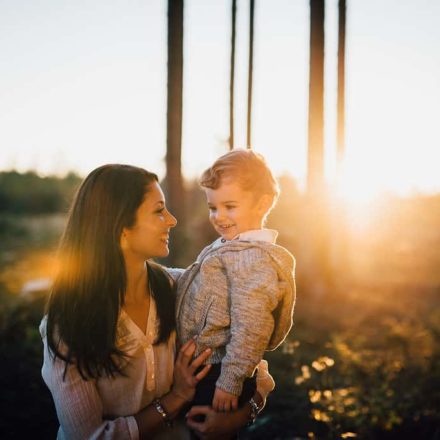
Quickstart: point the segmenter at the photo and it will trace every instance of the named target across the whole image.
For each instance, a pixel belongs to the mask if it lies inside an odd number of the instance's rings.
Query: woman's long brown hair
[[[158,181],[157,176],[141,168],[127,165],[104,165],[92,171],[82,183],[73,202],[59,248],[60,265],[47,306],[47,340],[53,355],[65,361],[67,370],[69,364],[75,363],[83,379],[110,376],[122,373],[118,359],[126,355],[116,347],[116,334],[118,317],[125,298],[126,284],[126,269],[120,245],[120,239],[123,228],[133,226],[136,219],[136,211],[141,204],[151,184]],[[175,298],[169,277],[159,265],[148,262],[148,273],[160,323],[158,343],[167,340],[175,326],[174,310]]]

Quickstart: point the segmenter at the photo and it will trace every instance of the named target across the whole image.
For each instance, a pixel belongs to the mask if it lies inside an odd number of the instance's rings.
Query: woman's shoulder
[[[163,273],[166,277],[167,277],[171,284],[174,284],[180,277],[184,271],[184,269],[176,268],[170,268],[156,262],[150,259],[147,263],[147,267],[157,275],[162,276]]]
[[[48,314],[44,315],[40,323],[39,327],[39,331],[42,339],[45,339],[47,336],[47,315]]]
[[[64,341],[60,338],[57,327],[55,325],[51,330],[51,338],[48,338],[48,316],[49,315],[45,314],[42,319],[39,326],[39,331],[45,347],[51,355],[52,361],[54,356],[53,347],[56,346],[58,353],[64,356],[68,353],[68,347]]]
[[[177,282],[182,275],[185,271],[185,269],[179,268],[175,268],[163,267],[165,271],[171,279],[173,282]]]

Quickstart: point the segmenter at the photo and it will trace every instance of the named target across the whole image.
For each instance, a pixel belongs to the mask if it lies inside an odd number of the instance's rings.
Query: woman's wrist
[[[166,395],[173,399],[173,401],[174,401],[182,407],[186,404],[189,403],[189,400],[183,395],[178,392],[174,389],[171,389],[169,393]]]
[[[171,391],[163,396],[154,400],[151,405],[155,412],[166,426],[171,427],[174,419],[178,416],[180,412],[187,403],[186,399],[180,396],[173,391]]]
[[[178,393],[174,390],[172,390],[159,399],[166,412],[169,419],[174,419],[188,402],[186,398]]]
[[[170,415],[164,408],[160,399],[155,399],[152,403],[152,404],[158,413],[161,417],[166,426],[171,427],[172,425],[172,419]]]
[[[259,391],[254,392],[254,396],[252,398],[256,403],[258,405],[259,411],[260,413],[264,407],[266,403],[266,398],[261,395]]]
[[[255,423],[257,417],[262,408],[263,407],[260,407],[256,400],[255,401],[253,397],[248,402],[250,406],[250,411],[247,424],[246,426],[250,426]]]
[[[186,403],[186,400],[170,391],[170,392],[155,400],[134,416],[138,426],[140,438],[150,438],[156,432],[166,426],[168,427],[172,425],[172,421],[176,418]]]
[[[254,395],[248,402],[249,412],[248,416],[248,420],[246,426],[250,426],[255,422],[258,415],[261,412],[265,405],[265,399],[257,392],[256,391]]]

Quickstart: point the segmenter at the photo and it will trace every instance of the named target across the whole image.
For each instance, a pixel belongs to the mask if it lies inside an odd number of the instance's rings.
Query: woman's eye
[[[161,208],[157,210],[156,213],[159,214],[163,214],[165,208]]]

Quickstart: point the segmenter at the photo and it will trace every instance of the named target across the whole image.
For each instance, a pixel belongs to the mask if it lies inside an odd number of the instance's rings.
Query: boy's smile
[[[231,240],[241,233],[251,230],[261,229],[265,213],[260,200],[252,192],[243,190],[239,184],[228,179],[220,185],[217,189],[205,188],[209,210],[209,218],[211,223],[217,232],[226,240]]]

